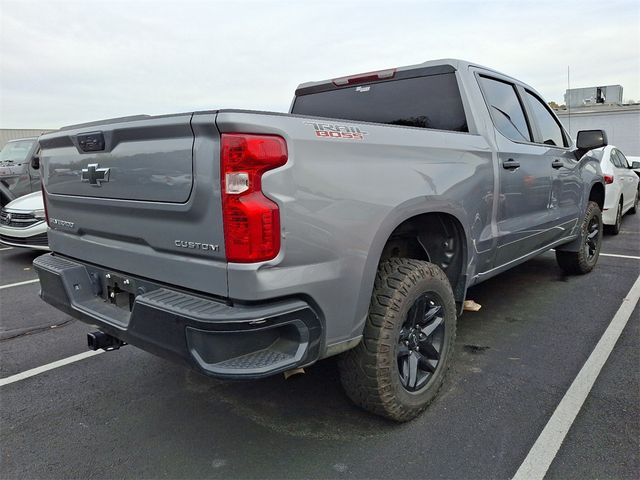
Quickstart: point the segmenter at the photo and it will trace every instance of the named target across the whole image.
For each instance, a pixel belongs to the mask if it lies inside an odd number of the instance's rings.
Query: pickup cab
[[[40,180],[38,159],[37,152],[38,146],[37,137],[26,138],[10,140],[5,144],[0,152],[0,206],[4,206],[15,199],[33,192],[40,191]]]
[[[576,147],[539,93],[519,80],[475,64],[458,60],[439,61],[299,85],[289,114],[234,110],[210,110],[171,115],[129,117],[67,127],[39,138],[51,253],[35,259],[43,300],[100,330],[89,335],[90,348],[116,349],[127,343],[177,361],[215,378],[254,379],[309,365],[338,354],[341,382],[354,403],[372,412],[399,421],[410,420],[426,408],[442,384],[452,353],[457,323],[468,288],[555,247],[559,268],[578,275],[594,269],[601,246],[604,185],[599,163],[588,151],[607,144],[603,131],[581,131]]]

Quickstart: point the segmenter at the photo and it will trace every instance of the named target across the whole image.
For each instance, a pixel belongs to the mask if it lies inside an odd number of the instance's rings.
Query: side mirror
[[[577,133],[577,140],[576,145],[578,150],[585,151],[600,148],[608,145],[607,136],[605,130],[582,130]]]
[[[31,160],[31,168],[35,170],[38,170],[40,167],[40,157],[38,156],[33,156]]]
[[[631,169],[637,170],[635,169],[640,169],[640,161],[634,161],[633,163],[632,161]]]

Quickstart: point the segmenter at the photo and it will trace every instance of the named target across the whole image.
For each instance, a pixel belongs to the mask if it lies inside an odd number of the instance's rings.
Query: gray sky
[[[466,59],[500,70],[532,85],[548,99],[562,103],[567,83],[567,64],[571,67],[571,87],[622,84],[625,99],[640,100],[640,2],[636,1],[452,1],[444,2],[374,1],[208,2],[58,1],[0,0],[0,128],[55,128],[72,123],[140,113],[155,114],[230,107],[286,111],[298,83],[449,57]]]

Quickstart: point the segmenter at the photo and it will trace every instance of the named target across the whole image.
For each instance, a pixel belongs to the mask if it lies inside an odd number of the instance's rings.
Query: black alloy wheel
[[[399,334],[397,350],[397,359],[398,369],[402,386],[409,392],[415,392],[424,388],[429,382],[438,366],[445,337],[444,309],[440,298],[434,293],[427,293],[417,299],[409,310]]]
[[[590,220],[587,226],[587,231],[586,240],[584,246],[586,258],[588,262],[592,262],[594,258],[598,253],[601,233],[600,230],[600,223],[599,218],[594,216]]]
[[[602,216],[600,207],[595,201],[589,201],[580,228],[579,247],[575,250],[565,249],[563,245],[557,247],[555,253],[558,264],[565,274],[585,274],[591,271],[596,265],[599,255],[602,243],[603,231]]]
[[[451,358],[455,341],[457,313],[455,300],[449,279],[443,270],[436,265],[422,260],[403,258],[391,258],[379,264],[362,340],[356,347],[339,356],[339,366],[341,381],[347,395],[355,404],[371,412],[399,422],[404,422],[416,417],[433,401],[443,384]]]

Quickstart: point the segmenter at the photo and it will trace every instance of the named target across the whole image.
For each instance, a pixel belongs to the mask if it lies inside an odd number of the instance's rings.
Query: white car
[[[7,204],[0,212],[0,243],[11,246],[29,248],[39,250],[49,250],[47,235],[47,224],[45,220],[44,204],[41,192],[35,192],[16,199]]]
[[[605,182],[605,202],[602,216],[604,225],[608,225],[612,234],[619,234],[623,214],[635,213],[637,209],[639,200],[639,182],[640,178],[632,168],[632,165],[620,150],[614,146],[609,145],[603,148],[601,166]]]
[[[632,165],[632,169],[640,176],[640,157],[638,156],[626,156],[628,162]]]

